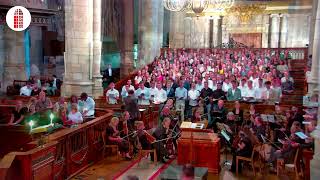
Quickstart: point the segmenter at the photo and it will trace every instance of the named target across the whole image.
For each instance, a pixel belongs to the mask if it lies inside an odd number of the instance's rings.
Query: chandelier
[[[210,3],[213,7],[215,9],[226,9],[230,8],[234,5],[234,1],[236,0],[211,0]]]
[[[222,10],[231,8],[234,4],[235,0],[163,0],[163,2],[164,6],[167,10],[176,12],[181,11],[187,10],[191,9],[195,14],[201,13],[210,6],[211,7],[215,9]]]
[[[183,11],[189,8],[190,8],[190,0],[163,0],[163,2],[164,6],[167,10],[176,12],[181,11]]]
[[[192,0],[191,3],[191,8],[193,12],[197,14],[201,13],[207,8],[210,3],[210,0]]]

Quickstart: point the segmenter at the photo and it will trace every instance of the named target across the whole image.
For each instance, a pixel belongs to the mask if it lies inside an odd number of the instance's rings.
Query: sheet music
[[[182,125],[181,123],[180,128],[191,128],[192,122],[182,122]]]
[[[229,141],[230,141],[230,138],[225,131],[226,130],[222,130],[221,133],[226,140]]]
[[[297,132],[295,133],[299,138],[303,139],[307,139],[309,137],[307,136],[302,132]]]

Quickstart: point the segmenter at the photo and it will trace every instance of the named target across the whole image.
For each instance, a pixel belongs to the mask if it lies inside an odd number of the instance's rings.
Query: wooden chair
[[[253,170],[254,176],[256,175],[255,168],[255,161],[254,159],[256,152],[259,156],[259,160],[260,162],[260,157],[259,153],[261,149],[261,145],[259,144],[255,145],[254,146],[254,147],[252,151],[251,157],[247,158],[249,157],[236,156],[236,175],[238,175],[238,170],[239,160],[246,161],[244,162],[249,162],[251,165]],[[261,171],[261,165],[260,167],[260,173]]]
[[[106,130],[102,130],[104,131],[101,131],[101,136],[103,143],[102,151],[102,155],[103,159],[105,157],[105,153],[106,149],[109,149],[107,148],[111,149],[111,154],[113,151],[114,150],[115,150],[117,158],[117,160],[121,159],[119,157],[119,149],[118,145],[107,145],[106,142]]]
[[[299,178],[299,173],[298,169],[299,165],[298,162],[299,164],[299,158],[300,148],[297,148],[294,156],[294,159],[293,163],[286,164],[284,163],[284,159],[277,159],[277,176],[279,176],[281,171],[283,170],[286,171],[286,169],[292,169],[296,172],[295,173],[296,178]]]
[[[139,159],[143,159],[141,158],[145,155],[143,154],[147,154],[148,157],[149,153],[151,155],[150,153],[153,153],[153,158],[155,165],[157,162],[157,154],[156,149],[146,150],[144,150],[140,149],[139,152]],[[140,160],[138,163],[139,166],[140,162]]]

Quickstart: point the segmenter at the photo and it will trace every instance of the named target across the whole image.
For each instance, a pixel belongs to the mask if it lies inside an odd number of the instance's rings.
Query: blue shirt
[[[187,99],[187,89],[178,87],[177,89],[176,87],[175,96],[177,99],[177,100],[181,100],[179,99],[182,98],[185,100]]]

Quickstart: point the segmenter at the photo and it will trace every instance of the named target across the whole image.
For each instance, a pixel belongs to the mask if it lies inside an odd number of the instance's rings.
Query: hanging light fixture
[[[190,0],[163,0],[163,2],[164,6],[167,10],[176,12],[181,11],[183,11],[189,8],[190,6]]]
[[[210,3],[215,9],[222,9],[222,10],[231,8],[234,4],[235,0],[211,0]]]
[[[191,3],[191,8],[193,12],[197,14],[201,13],[207,8],[210,3],[210,0],[192,0]]]

